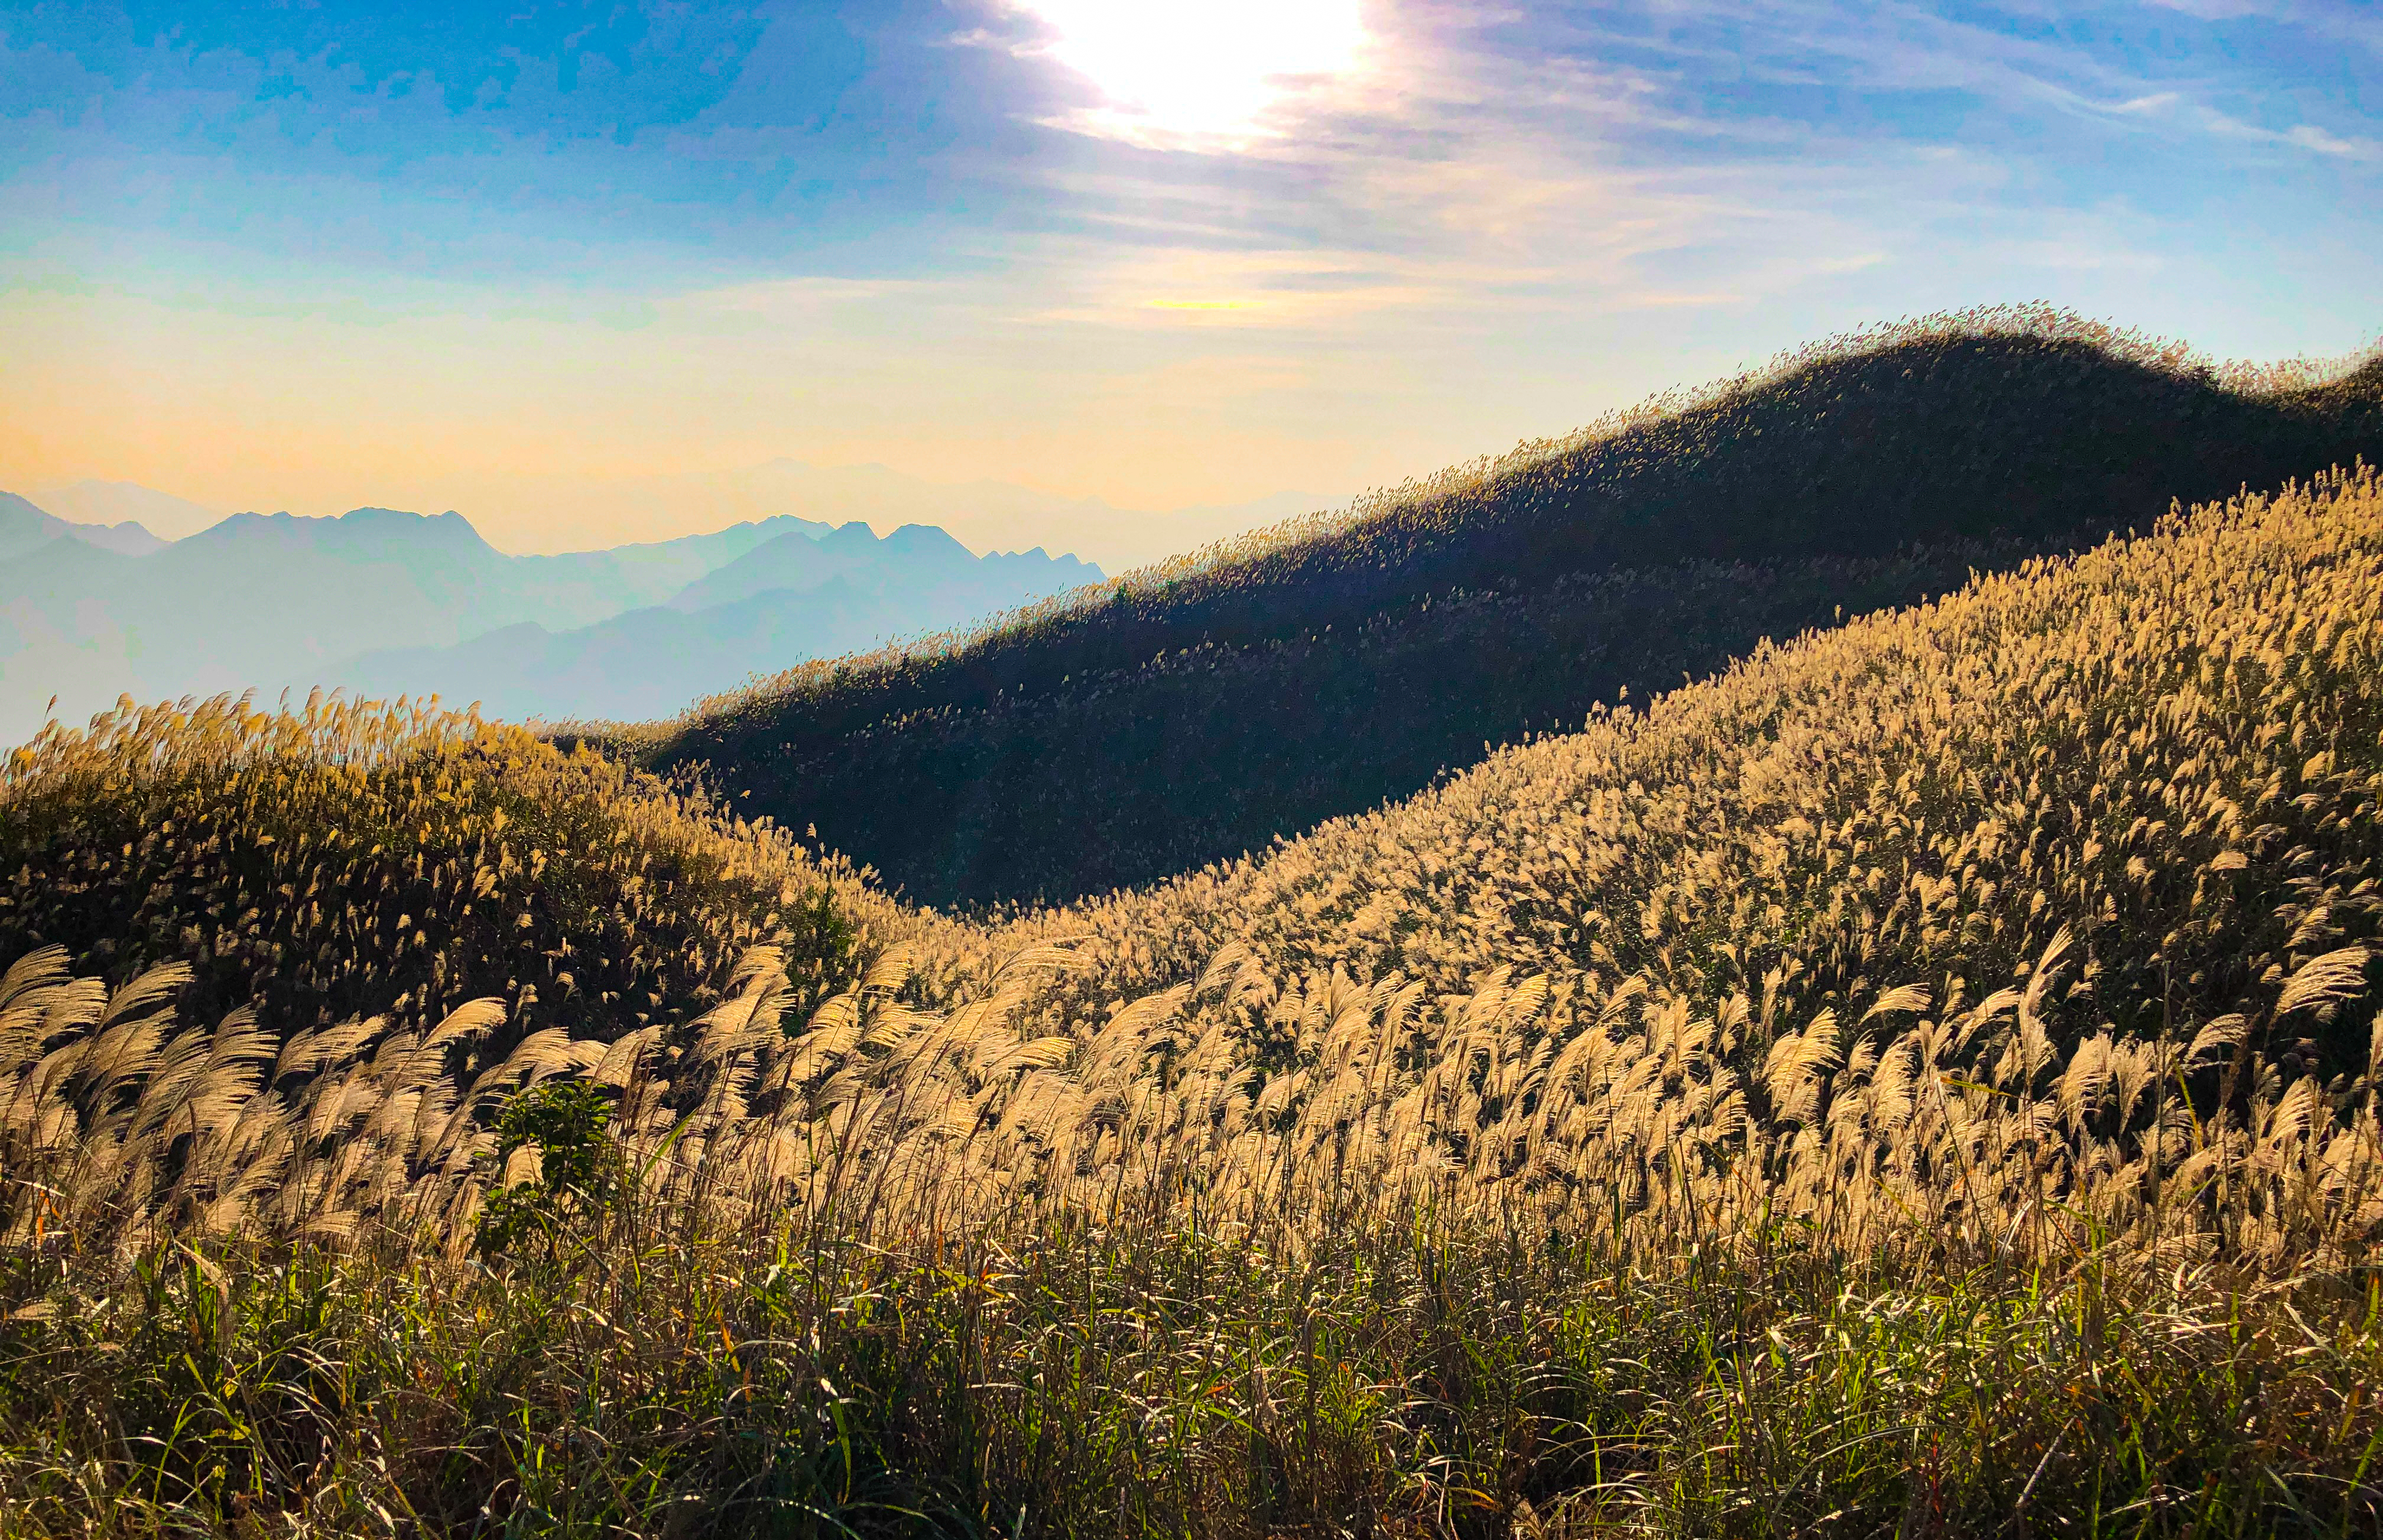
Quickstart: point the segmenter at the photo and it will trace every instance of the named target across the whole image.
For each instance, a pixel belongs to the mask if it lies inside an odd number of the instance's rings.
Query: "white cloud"
[[[2378,147],[2375,141],[2353,141],[2341,138],[2314,125],[2300,124],[2284,132],[2280,137],[2286,142],[2327,155],[2364,160],[2378,159]]]

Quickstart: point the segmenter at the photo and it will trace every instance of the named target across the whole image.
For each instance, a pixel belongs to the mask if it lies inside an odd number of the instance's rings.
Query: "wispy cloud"
[[[1406,313],[1427,326],[1559,302],[1605,311],[1750,303],[1804,282],[1883,264],[1894,242],[1870,223],[1883,214],[1972,199],[1995,174],[1972,157],[1933,155],[1763,117],[1703,113],[1658,70],[1547,49],[1507,36],[1518,15],[1458,6],[1410,5],[1370,11],[1378,53],[1362,75],[1309,84],[1280,101],[1285,132],[1167,154],[1123,146],[1098,170],[1075,166],[1049,177],[1053,191],[1094,208],[1072,277],[1081,289],[1038,318],[1144,326],[1165,322],[1311,328]]]
[[[2044,298],[2231,351],[2288,352],[2371,333],[2382,156],[2363,104],[2383,95],[2375,8],[2324,0],[954,0],[883,7],[734,6],[718,26],[700,2],[576,43],[543,33],[507,77],[500,19],[426,43],[419,21],[355,22],[357,58],[313,45],[314,13],[283,18],[299,44],[249,53],[239,27],[117,49],[0,26],[0,247],[29,279],[0,291],[0,411],[58,480],[134,474],[226,501],[273,503],[242,466],[267,465],[322,506],[396,499],[460,506],[541,477],[877,459],[954,484],[989,476],[1143,508],[1388,481],[1867,320],[1969,302]]]
[[[1930,240],[1933,222],[1971,230],[2045,217],[2070,203],[2076,143],[2045,141],[2048,125],[2087,123],[2130,154],[2165,156],[2189,133],[2228,147],[2364,162],[2374,142],[2311,120],[2270,128],[2219,102],[2247,89],[2204,68],[2146,74],[2128,49],[2097,48],[2059,25],[1994,26],[1911,3],[1846,5],[1827,0],[1606,7],[1589,16],[1408,0],[1368,7],[1371,47],[1364,68],[1283,91],[1267,135],[1195,144],[1121,146],[1103,171],[1074,166],[1050,183],[1100,209],[1090,221],[1114,220],[1120,273],[1149,261],[1135,245],[1179,241],[1272,251],[1287,236],[1310,252],[1399,253],[1404,281],[1373,290],[1388,306],[1493,302],[1500,291],[1571,285],[1592,303],[1627,305],[1651,294],[1759,297],[1816,270],[1781,250],[1864,251],[1870,266]],[[1679,265],[1729,269],[1727,284],[1673,282]],[[1045,111],[1037,119],[1102,133],[1093,119]],[[2125,185],[2081,191],[2095,203]],[[2006,240],[2002,251],[2052,250]]]

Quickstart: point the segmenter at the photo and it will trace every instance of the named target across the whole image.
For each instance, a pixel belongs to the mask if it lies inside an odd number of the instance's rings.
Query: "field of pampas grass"
[[[23,1534],[299,1534],[2364,1535],[2383,1528],[2383,1317],[2377,807],[2383,772],[2383,484],[2364,469],[2170,516],[2150,534],[1974,581],[1947,598],[1763,648],[1718,677],[1500,754],[1417,799],[1150,889],[993,924],[844,899],[867,942],[827,989],[806,985],[784,940],[757,939],[672,1015],[495,1041],[520,1008],[501,997],[273,1035],[245,1011],[183,1020],[171,958],[109,973],[98,951],[27,950],[0,984],[0,1512]],[[760,838],[682,806],[712,838]]]
[[[250,1007],[277,1038],[370,1016],[419,1033],[467,1001],[500,999],[513,1036],[563,1024],[583,1038],[680,1019],[719,996],[747,947],[774,942],[813,1001],[841,984],[871,898],[847,866],[811,859],[780,829],[735,818],[708,798],[586,753],[564,753],[525,730],[423,704],[358,702],[317,696],[295,710],[267,711],[230,697],[137,708],[129,700],[82,731],[52,727],[0,761],[0,956],[57,945],[79,972],[122,980],[152,966],[182,967],[171,1002],[193,1022]]]
[[[661,765],[703,764],[760,809],[818,834],[921,904],[1051,903],[1153,882],[1415,793],[1502,745],[1579,725],[1593,707],[1665,691],[1776,637],[1940,596],[2031,554],[2064,553],[2154,523],[2175,499],[2203,501],[2383,456],[2383,357],[2270,366],[2220,365],[2188,350],[2037,304],[1929,315],[1808,345],[1759,368],[1360,498],[1348,509],[1253,533],[959,633],[809,664],[700,704],[674,722],[594,731]]]

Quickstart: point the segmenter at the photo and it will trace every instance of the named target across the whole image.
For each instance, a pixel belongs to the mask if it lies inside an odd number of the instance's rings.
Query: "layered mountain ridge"
[[[1099,570],[1070,556],[1050,557],[1041,550],[976,556],[939,527],[912,524],[879,537],[854,521],[820,536],[793,531],[761,542],[658,604],[638,607],[586,627],[556,630],[533,621],[498,630],[453,647],[375,652],[353,661],[343,676],[363,693],[378,696],[432,689],[451,699],[476,699],[489,714],[516,719],[627,719],[665,714],[693,698],[802,659],[845,654],[903,635],[935,632],[1099,580]]]
[[[24,739],[53,716],[72,722],[129,695],[140,700],[322,687],[484,701],[491,713],[553,718],[661,712],[762,671],[947,625],[1097,579],[1096,568],[1039,552],[978,558],[940,531],[876,537],[868,527],[778,515],[683,539],[558,555],[513,556],[495,549],[463,515],[364,508],[333,518],[241,513],[176,542],[158,541],[135,525],[103,529],[55,520],[21,497],[0,503],[0,739]],[[846,590],[826,592],[797,570],[816,539],[833,537],[819,561],[848,579]]]
[[[131,556],[148,555],[167,544],[137,522],[129,521],[105,524],[67,520],[47,512],[20,496],[0,491],[0,562],[31,554],[55,542],[67,539],[84,547]]]

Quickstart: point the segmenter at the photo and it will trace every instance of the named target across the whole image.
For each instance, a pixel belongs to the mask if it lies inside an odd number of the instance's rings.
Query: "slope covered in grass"
[[[1068,897],[1163,877],[1409,793],[1496,744],[1582,721],[1592,706],[1709,671],[1769,636],[1947,590],[1977,564],[2148,524],[2176,499],[2205,499],[2383,454],[2383,362],[2340,380],[2212,373],[2187,355],[2052,314],[2021,310],[1936,318],[1808,350],[1756,374],[1364,500],[1345,517],[1312,519],[1139,573],[968,635],[794,671],[648,734],[651,763],[709,762],[719,780],[927,903]]]
[[[1868,1146],[1865,1167],[1921,1213],[1959,1206],[1939,1157],[1895,1171],[1875,1162],[1918,1130],[1915,1094],[1951,1072],[1989,1100],[1937,1108],[1952,1124],[2045,1095],[2044,1115],[2102,1141],[2141,1179],[2147,1127],[2206,1135],[2216,1113],[2303,1084],[2310,1128],[2335,1115],[2363,1128],[2374,1008],[2364,957],[2383,923],[2383,487],[2371,472],[2167,521],[2157,534],[1982,579],[1946,599],[1808,635],[1584,732],[1511,749],[1407,804],[1329,824],[1267,855],[985,930],[943,921],[924,955],[942,992],[967,994],[971,957],[1065,940],[1074,963],[1021,1029],[1085,1044],[1037,1116],[1076,1132],[1048,1157],[1063,1169],[1175,1155],[1170,1140],[1224,1138],[1200,1158],[1276,1162],[1362,1165],[1390,1180],[1449,1162],[1475,1181],[1565,1199],[1648,1147],[1609,1120],[1652,1116],[1721,1189],[1635,1190],[1636,1201],[1691,1201],[1708,1223],[1744,1166],[1726,1154],[1741,1135],[1806,1127]],[[2184,1126],[2145,1098],[2169,1079],[2198,1113]],[[1093,1113],[1105,1098],[1152,1109],[1118,1125]],[[1167,1008],[1117,1013],[1117,1003],[1166,992]]]
[[[601,1041],[651,1022],[685,1019],[716,1000],[746,949],[773,941],[813,996],[843,978],[855,932],[830,890],[858,897],[849,875],[813,861],[777,831],[756,827],[590,753],[568,754],[522,730],[470,716],[316,698],[298,712],[257,712],[244,700],[219,699],[104,715],[87,730],[51,729],[0,764],[0,955],[60,946],[68,967],[120,983],[162,965],[187,971],[166,994],[192,1022],[253,1006],[275,1041],[352,1018],[379,1016],[389,1029],[420,1031],[468,1000],[495,997],[507,1007],[502,1044],[554,1025]]]
[[[2368,472],[2166,521],[2155,534],[1975,581],[1949,598],[1767,647],[1721,677],[1494,758],[1426,795],[1226,868],[990,929],[918,915],[859,979],[800,1019],[776,953],[750,952],[701,1019],[572,1055],[532,1041],[474,1072],[451,1061],[488,1022],[475,1011],[375,1042],[316,1035],[286,1058],[235,1021],[170,1030],[139,980],[112,992],[39,955],[0,979],[0,1488],[32,1534],[416,1527],[428,1531],[1266,1535],[1347,1522],[1377,1534],[2363,1534],[2383,1522],[2383,1327],[2372,1283],[2383,1226],[2383,1053],[2373,959],[2383,901],[2383,486]]]

